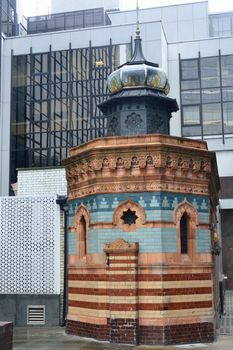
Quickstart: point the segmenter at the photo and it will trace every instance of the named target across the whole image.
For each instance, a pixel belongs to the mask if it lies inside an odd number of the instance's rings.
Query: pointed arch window
[[[87,255],[87,224],[84,216],[82,214],[80,221],[80,249],[82,257]]]
[[[186,212],[182,215],[180,222],[180,240],[181,254],[188,254],[188,249],[189,229],[189,218]]]

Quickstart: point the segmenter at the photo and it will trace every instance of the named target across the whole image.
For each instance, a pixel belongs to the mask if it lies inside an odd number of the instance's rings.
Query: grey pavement
[[[103,343],[92,341],[74,336],[69,336],[65,334],[65,328],[55,327],[48,328],[43,327],[17,328],[14,329],[14,344],[13,349],[16,350],[84,350],[154,350],[179,350],[186,349],[209,350],[233,350],[233,335],[220,335],[217,341],[212,344],[196,344],[184,346],[184,345],[175,347],[169,346],[133,346],[115,345],[107,343]]]

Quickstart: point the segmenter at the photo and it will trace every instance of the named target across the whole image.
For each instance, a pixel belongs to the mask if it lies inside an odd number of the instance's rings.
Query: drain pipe
[[[69,206],[67,200],[67,196],[58,196],[56,202],[60,207],[60,211],[61,209],[64,213],[64,273],[63,300],[63,307],[61,324],[60,325],[64,327],[66,325],[67,307],[67,296],[68,292],[67,288],[68,284],[67,285],[68,269],[68,220]]]

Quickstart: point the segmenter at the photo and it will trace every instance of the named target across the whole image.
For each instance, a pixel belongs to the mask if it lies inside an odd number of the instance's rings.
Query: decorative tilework
[[[209,217],[209,213],[204,213],[203,212],[199,213],[199,215],[200,223],[204,224],[208,224],[210,219]]]
[[[194,198],[191,204],[192,204],[192,205],[198,212],[199,208],[199,207],[197,203],[196,198]]]
[[[203,252],[209,253],[211,250],[211,241],[210,232],[209,230],[205,230],[197,229],[196,232],[196,249],[197,253],[205,253]]]
[[[68,242],[69,251],[69,255],[76,255],[77,253],[77,234],[72,232],[73,233],[68,233],[69,243]]]
[[[162,203],[162,208],[169,208],[170,207],[169,200],[168,202],[167,196],[164,196]]]
[[[118,197],[115,197],[113,202],[112,207],[113,209],[117,208],[117,207],[120,203],[117,198]]]
[[[103,197],[99,206],[100,209],[105,209],[109,208],[109,206],[105,198],[106,197]]]
[[[146,209],[147,205],[142,196],[140,196],[140,198],[138,202],[144,209],[145,207]]]
[[[152,200],[150,202],[150,207],[160,207],[160,203],[159,202],[156,198],[156,196],[152,196]]]
[[[200,208],[202,210],[208,210],[208,209],[207,202],[208,204],[207,200],[203,200]]]
[[[103,253],[103,248],[105,243],[111,243],[120,238],[125,240],[130,243],[137,242],[139,243],[139,248],[141,253],[150,252],[177,252],[176,230],[171,228],[155,228],[151,229],[141,228],[133,233],[128,233],[118,229],[110,230],[112,229],[91,229],[89,232],[89,240],[88,245],[89,253]]]
[[[173,209],[178,205],[178,201],[177,197],[175,197],[172,203],[172,207]]]
[[[172,221],[172,213],[177,204],[183,202],[185,198],[197,209],[200,217],[200,223],[209,223],[208,204],[208,198],[204,196],[184,195],[175,193],[161,192],[156,193],[123,193],[116,195],[117,194],[112,195],[108,194],[91,196],[70,202],[69,226],[73,226],[73,217],[78,206],[82,203],[87,206],[91,216],[91,223],[106,222],[112,222],[112,216],[114,211],[119,204],[129,199],[141,205],[145,209],[147,221],[159,220],[168,221]]]

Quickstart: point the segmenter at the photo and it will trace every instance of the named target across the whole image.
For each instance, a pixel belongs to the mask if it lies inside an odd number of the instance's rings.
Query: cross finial
[[[137,14],[137,18],[136,31],[136,35],[139,36],[140,34],[140,28],[139,23],[140,25],[139,20],[139,0],[137,0],[137,4],[136,8]]]

